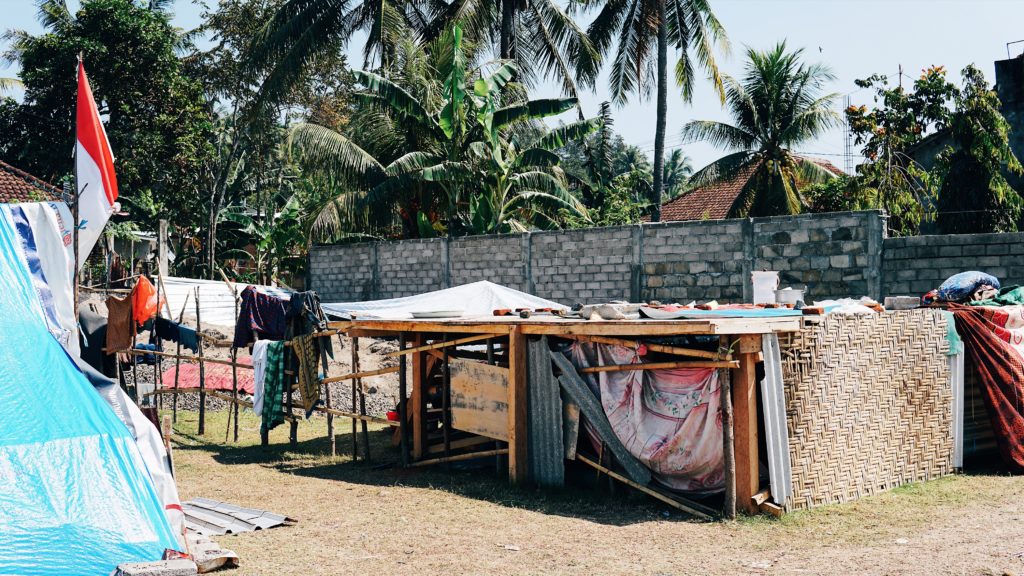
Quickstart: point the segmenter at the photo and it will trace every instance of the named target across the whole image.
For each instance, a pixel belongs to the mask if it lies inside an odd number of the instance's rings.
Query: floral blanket
[[[719,491],[724,488],[723,443],[718,372],[712,369],[673,369],[665,370],[603,372],[583,375],[594,393],[599,397],[605,412],[618,438],[632,454],[651,469],[658,481],[672,489],[703,493]],[[639,363],[646,350],[642,345],[639,350],[618,346],[577,343],[570,348],[570,358],[578,368],[603,365]]]

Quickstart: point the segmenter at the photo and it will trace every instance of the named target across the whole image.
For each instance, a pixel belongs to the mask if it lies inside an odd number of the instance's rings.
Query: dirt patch
[[[386,429],[372,432],[372,463],[352,462],[347,424],[336,442],[343,455],[332,459],[322,423],[302,421],[297,448],[288,448],[286,425],[271,432],[271,448],[258,448],[258,421],[249,413],[243,414],[241,442],[236,446],[219,443],[226,423],[222,413],[212,414],[207,438],[195,437],[195,414],[181,413],[177,428],[175,457],[182,498],[204,496],[285,513],[301,520],[296,526],[221,538],[222,544],[239,552],[242,567],[231,574],[703,574],[1024,574],[1024,479],[999,475],[951,477],[909,486],[853,503],[792,514],[780,520],[758,517],[723,523],[697,523],[631,491],[575,488],[555,491],[511,487],[490,468],[378,469],[398,458]]]

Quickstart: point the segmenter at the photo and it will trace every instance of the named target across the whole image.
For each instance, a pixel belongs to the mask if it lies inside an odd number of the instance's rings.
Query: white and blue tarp
[[[44,301],[51,278],[40,284],[48,266],[55,270],[67,263],[40,256],[36,272],[25,244],[14,206],[4,205],[0,213],[0,574],[39,575],[109,574],[120,562],[159,560],[166,549],[181,549],[134,435],[73,362],[53,332],[53,320],[61,327],[59,308]],[[21,210],[27,224],[32,215]],[[49,305],[56,311],[51,319]]]

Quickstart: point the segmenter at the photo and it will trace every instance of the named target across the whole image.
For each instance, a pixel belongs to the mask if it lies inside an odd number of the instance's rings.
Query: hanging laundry
[[[132,301],[130,297],[119,299],[112,296],[107,299],[106,304],[108,311],[108,317],[106,335],[106,354],[111,354],[131,348],[132,339],[135,334],[135,328],[132,311]]]
[[[138,281],[132,291],[131,296],[133,307],[133,315],[134,319],[138,325],[142,325],[155,315],[159,307],[156,290],[150,281],[144,276],[140,276]]]
[[[266,368],[267,366],[267,347],[270,341],[266,340],[257,340],[253,346],[251,359],[254,370],[254,382],[253,411],[257,414],[262,414],[264,397]]]
[[[296,337],[291,341],[292,349],[298,361],[297,371],[299,388],[302,396],[303,405],[308,417],[319,402],[320,395],[318,371],[318,363],[320,359],[320,349],[316,342],[317,337],[308,334]]]
[[[179,343],[184,347],[190,349],[194,352],[198,352],[198,337],[195,330],[178,324],[170,320],[158,316],[155,320],[155,327],[156,335],[161,339]]]
[[[258,339],[279,340],[285,339],[286,327],[286,318],[285,301],[277,297],[262,293],[252,286],[247,286],[240,295],[241,302],[233,339],[233,348],[245,348]]]
[[[267,344],[267,357],[264,381],[264,396],[261,414],[262,418],[261,433],[269,431],[284,422],[283,395],[287,385],[287,377],[285,373],[285,345],[283,341],[274,341]]]
[[[318,294],[314,291],[306,291],[293,294],[290,299],[287,306],[287,315],[289,323],[286,337],[290,339],[300,335],[315,333],[327,330],[327,319],[322,309]],[[330,338],[320,338],[315,343],[318,355],[324,352],[333,359],[333,348]]]

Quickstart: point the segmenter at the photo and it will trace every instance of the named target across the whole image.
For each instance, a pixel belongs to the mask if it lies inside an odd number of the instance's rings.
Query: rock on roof
[[[750,166],[740,171],[733,179],[709,184],[696,188],[662,204],[661,221],[677,221],[727,218],[736,199],[752,175],[754,167]],[[845,173],[826,160],[814,158],[806,158],[838,176]],[[645,217],[645,222],[650,218]]]
[[[62,201],[62,190],[53,185],[1,161],[0,162],[0,203],[36,202],[41,201]]]

